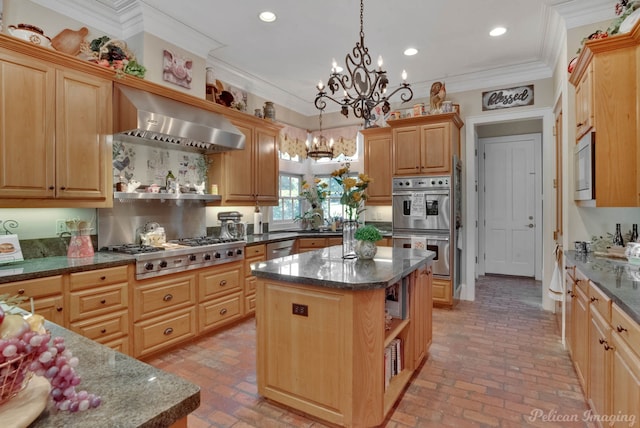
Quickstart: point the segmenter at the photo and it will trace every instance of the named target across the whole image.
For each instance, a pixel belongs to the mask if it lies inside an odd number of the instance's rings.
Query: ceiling
[[[344,67],[345,57],[359,39],[359,2],[355,0],[244,0],[240,1],[206,0],[100,0],[93,2],[78,0],[32,0],[122,39],[144,30],[205,58],[218,79],[306,115],[317,114],[313,105],[318,81],[322,79],[326,83],[333,58]],[[392,89],[400,83],[402,69],[406,70],[416,98],[424,98],[433,81],[445,81],[448,93],[526,82],[550,77],[560,54],[566,28],[613,19],[616,0],[406,0],[397,2],[367,1],[364,6],[365,43],[375,63],[382,54]],[[263,9],[276,12],[277,21],[263,24],[257,16]],[[505,35],[493,39],[487,34],[497,24],[509,29]],[[403,50],[413,46],[420,51],[413,57],[403,56]]]

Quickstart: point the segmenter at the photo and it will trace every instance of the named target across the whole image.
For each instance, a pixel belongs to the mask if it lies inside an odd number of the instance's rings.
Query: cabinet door
[[[594,115],[593,100],[594,96],[593,85],[593,63],[590,64],[576,88],[575,96],[576,100],[576,140],[581,137],[594,126]]]
[[[429,174],[434,173],[447,173],[451,171],[451,150],[450,133],[451,125],[448,123],[437,123],[435,124],[423,125],[420,130],[421,134],[421,143],[420,158],[421,172]]]
[[[254,177],[252,173],[253,146],[254,144],[253,133],[253,129],[236,123],[233,124],[246,136],[245,145],[245,149],[241,150],[234,150],[222,153],[224,165],[224,179],[224,186],[222,190],[223,197],[225,202],[240,202],[249,203],[254,201]]]
[[[588,365],[588,345],[589,315],[587,303],[587,297],[580,287],[577,285],[574,289],[575,297],[572,311],[573,321],[573,334],[574,364],[580,382],[586,392],[589,387],[585,384]]]
[[[590,310],[590,317],[589,338],[588,349],[589,353],[588,396],[591,407],[597,415],[609,415],[609,389],[610,375],[609,371],[611,366],[610,359],[611,350],[610,343],[610,331],[608,324],[596,310]]]
[[[56,94],[56,196],[60,198],[83,199],[104,199],[111,193],[106,190],[111,188],[109,180],[111,162],[107,161],[111,156],[106,139],[112,129],[112,121],[111,82],[68,70],[58,70],[57,75]]]
[[[256,155],[254,167],[255,193],[255,197],[258,203],[262,205],[278,205],[278,180],[279,168],[277,146],[277,138],[276,133],[260,129],[256,129],[255,138],[255,151]]]
[[[0,111],[0,197],[41,198],[54,198],[55,173],[54,169],[55,157],[54,148],[55,70],[41,61],[37,61],[26,56],[0,51],[0,100],[3,106]]]
[[[611,415],[635,415],[636,419],[640,416],[640,359],[624,341],[614,334],[612,338],[612,342],[615,350],[612,359],[612,378],[611,401]],[[616,427],[629,426],[628,420],[626,423],[621,422],[615,425]]]
[[[394,164],[393,175],[414,175],[419,173],[420,169],[420,135],[418,127],[413,126],[393,129],[393,160]]]
[[[367,202],[368,205],[391,205],[392,199],[392,181],[391,166],[392,152],[391,133],[387,128],[383,134],[378,134],[370,136],[365,135],[364,144],[364,171],[372,180],[367,190],[368,197]]]
[[[413,286],[413,298],[412,305],[411,322],[413,326],[413,368],[417,368],[427,355],[427,352],[432,340],[432,322],[431,267],[426,267],[416,272],[415,279]]]

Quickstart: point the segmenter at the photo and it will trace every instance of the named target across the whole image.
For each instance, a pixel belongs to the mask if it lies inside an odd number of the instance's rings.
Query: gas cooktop
[[[183,238],[169,241],[164,247],[132,244],[125,244],[102,247],[99,251],[115,252],[133,255],[136,260],[136,279],[142,279],[220,264],[244,260],[244,248],[247,241],[236,239],[225,239],[206,236],[193,238]]]

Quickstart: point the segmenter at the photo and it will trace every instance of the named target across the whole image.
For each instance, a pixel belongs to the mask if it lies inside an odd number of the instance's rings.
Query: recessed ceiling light
[[[267,11],[265,11],[259,14],[259,19],[264,22],[273,22],[276,20],[276,16],[273,12]]]
[[[408,48],[404,51],[404,55],[408,56],[412,56],[417,54],[418,52],[419,51],[415,48]]]
[[[493,29],[492,29],[489,34],[494,37],[500,36],[506,33],[507,31],[508,30],[504,27],[497,27]]]

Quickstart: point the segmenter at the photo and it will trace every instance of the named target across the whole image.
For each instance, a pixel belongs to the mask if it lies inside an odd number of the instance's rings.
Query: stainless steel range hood
[[[244,149],[245,136],[223,116],[200,108],[151,93],[122,85],[116,84],[114,92],[114,139],[157,146],[162,145],[185,150],[203,153],[212,153],[231,150]]]

